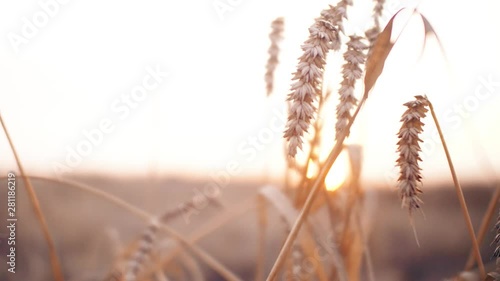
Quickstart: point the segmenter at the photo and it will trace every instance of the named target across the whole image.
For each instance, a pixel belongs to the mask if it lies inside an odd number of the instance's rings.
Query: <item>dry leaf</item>
[[[393,22],[395,18],[403,9],[400,9],[390,20],[384,29],[379,35],[374,45],[370,55],[367,59],[366,64],[366,72],[364,80],[365,87],[365,91],[363,99],[367,98],[368,93],[374,85],[378,78],[382,72],[385,62],[395,42],[391,42],[391,38],[392,32]]]
[[[439,37],[438,36],[433,27],[428,20],[423,14],[419,13],[418,13],[420,16],[424,24],[425,37],[424,38],[424,43],[422,51],[420,55],[421,57],[423,54],[423,50],[424,50],[427,43],[427,37],[431,35],[433,35],[436,39],[439,46],[441,52],[445,60],[448,64],[449,66],[448,60],[445,53],[444,48]]]

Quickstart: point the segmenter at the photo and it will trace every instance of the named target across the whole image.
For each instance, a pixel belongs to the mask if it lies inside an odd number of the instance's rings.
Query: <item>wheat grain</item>
[[[340,97],[339,98],[340,101],[337,107],[337,121],[335,126],[336,130],[336,140],[345,129],[351,117],[351,111],[357,103],[357,100],[354,94],[354,87],[357,80],[361,78],[363,71],[360,66],[364,64],[366,58],[363,51],[368,47],[362,42],[362,37],[358,36],[350,36],[350,40],[347,44],[348,48],[344,54],[344,58],[346,62],[342,67],[343,78],[339,92]]]
[[[497,218],[497,221],[495,225],[496,235],[494,239],[494,243],[496,244],[496,247],[494,252],[493,257],[500,258],[500,211],[499,209],[499,214]]]
[[[369,43],[369,47],[368,56],[372,55],[371,54],[371,51],[381,31],[380,18],[381,20],[383,9],[383,7],[385,0],[374,0],[375,3],[373,11],[374,26],[371,28],[365,31],[365,36],[367,39]]]
[[[374,46],[379,34],[380,34],[380,29],[376,27],[373,27],[365,31],[365,36],[367,39],[369,43],[369,49],[368,56],[372,55],[371,54],[371,50],[373,49],[373,45]]]
[[[284,135],[288,142],[288,155],[294,157],[297,152],[297,148],[302,149],[303,136],[310,126],[311,120],[316,112],[316,108],[313,104],[321,93],[322,76],[326,62],[326,56],[329,50],[339,51],[341,42],[339,31],[343,31],[343,19],[346,18],[346,7],[352,3],[349,1],[341,1],[335,6],[331,6],[321,12],[321,16],[315,20],[314,24],[309,29],[309,37],[302,46],[303,53],[299,60],[297,70],[293,75],[293,81],[288,99],[292,104],[289,111],[288,121]]]
[[[386,0],[374,0],[375,3],[373,11],[373,15],[375,27],[378,31],[379,33],[380,31],[380,20],[382,16],[383,8],[385,1]]]
[[[399,152],[399,157],[396,162],[400,169],[400,175],[398,179],[398,186],[403,207],[408,207],[410,215],[414,209],[420,208],[422,201],[418,196],[422,191],[419,185],[421,185],[421,176],[419,164],[420,159],[419,152],[421,151],[420,146],[421,139],[419,139],[419,135],[423,130],[422,128],[424,124],[420,121],[428,110],[429,103],[426,97],[422,96],[415,96],[415,100],[403,104],[408,107],[401,119],[402,125],[398,135],[399,140],[397,144],[398,145],[397,152]]]
[[[125,281],[135,281],[139,272],[151,254],[153,247],[160,225],[160,221],[157,219],[153,219],[149,225],[145,230],[142,235],[139,241],[137,250],[135,252],[131,257],[128,263],[128,266],[125,275]]]
[[[268,96],[272,93],[274,84],[274,73],[279,61],[278,57],[280,50],[279,46],[279,42],[283,39],[284,23],[284,18],[280,17],[274,20],[271,25],[272,31],[269,36],[271,43],[270,47],[268,51],[269,57],[266,65],[266,69],[265,78],[267,94]]]

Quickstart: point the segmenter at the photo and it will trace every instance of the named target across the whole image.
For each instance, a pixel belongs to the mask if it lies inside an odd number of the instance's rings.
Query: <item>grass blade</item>
[[[0,121],[13,153],[23,180],[24,180],[28,195],[36,216],[41,226],[43,234],[47,244],[49,252],[51,266],[55,281],[64,281],[64,279],[60,263],[52,236],[51,235],[45,217],[42,212],[40,206],[37,196],[31,183],[28,177],[25,173],[19,157],[9,134],[3,119],[0,114]]]

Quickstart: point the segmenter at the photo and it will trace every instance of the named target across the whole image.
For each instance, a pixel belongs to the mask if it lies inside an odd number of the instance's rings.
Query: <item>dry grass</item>
[[[39,201],[30,180],[26,175],[12,140],[1,115],[0,116],[0,122],[15,158],[18,168],[25,183],[26,188],[28,192],[31,204],[42,229],[44,237],[49,249],[49,256],[55,281],[64,281],[61,265],[54,242],[45,218],[41,209]]]

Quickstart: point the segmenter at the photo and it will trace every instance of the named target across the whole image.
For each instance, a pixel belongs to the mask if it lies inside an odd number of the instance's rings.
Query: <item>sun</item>
[[[347,152],[344,151],[340,153],[337,159],[333,165],[330,169],[325,179],[325,185],[327,190],[332,192],[336,190],[342,186],[347,179],[349,175],[350,167],[350,163]],[[315,162],[310,159],[309,158],[306,177],[309,179],[316,177],[319,172],[320,168]]]
[[[316,176],[319,171],[319,169],[316,164],[311,160],[313,159],[309,159],[308,164],[307,172],[306,177],[309,179],[311,179]]]
[[[350,163],[346,152],[342,152],[337,159],[330,169],[325,179],[325,186],[328,191],[332,192],[336,190],[341,187],[343,183],[347,180],[349,172],[349,167]]]

